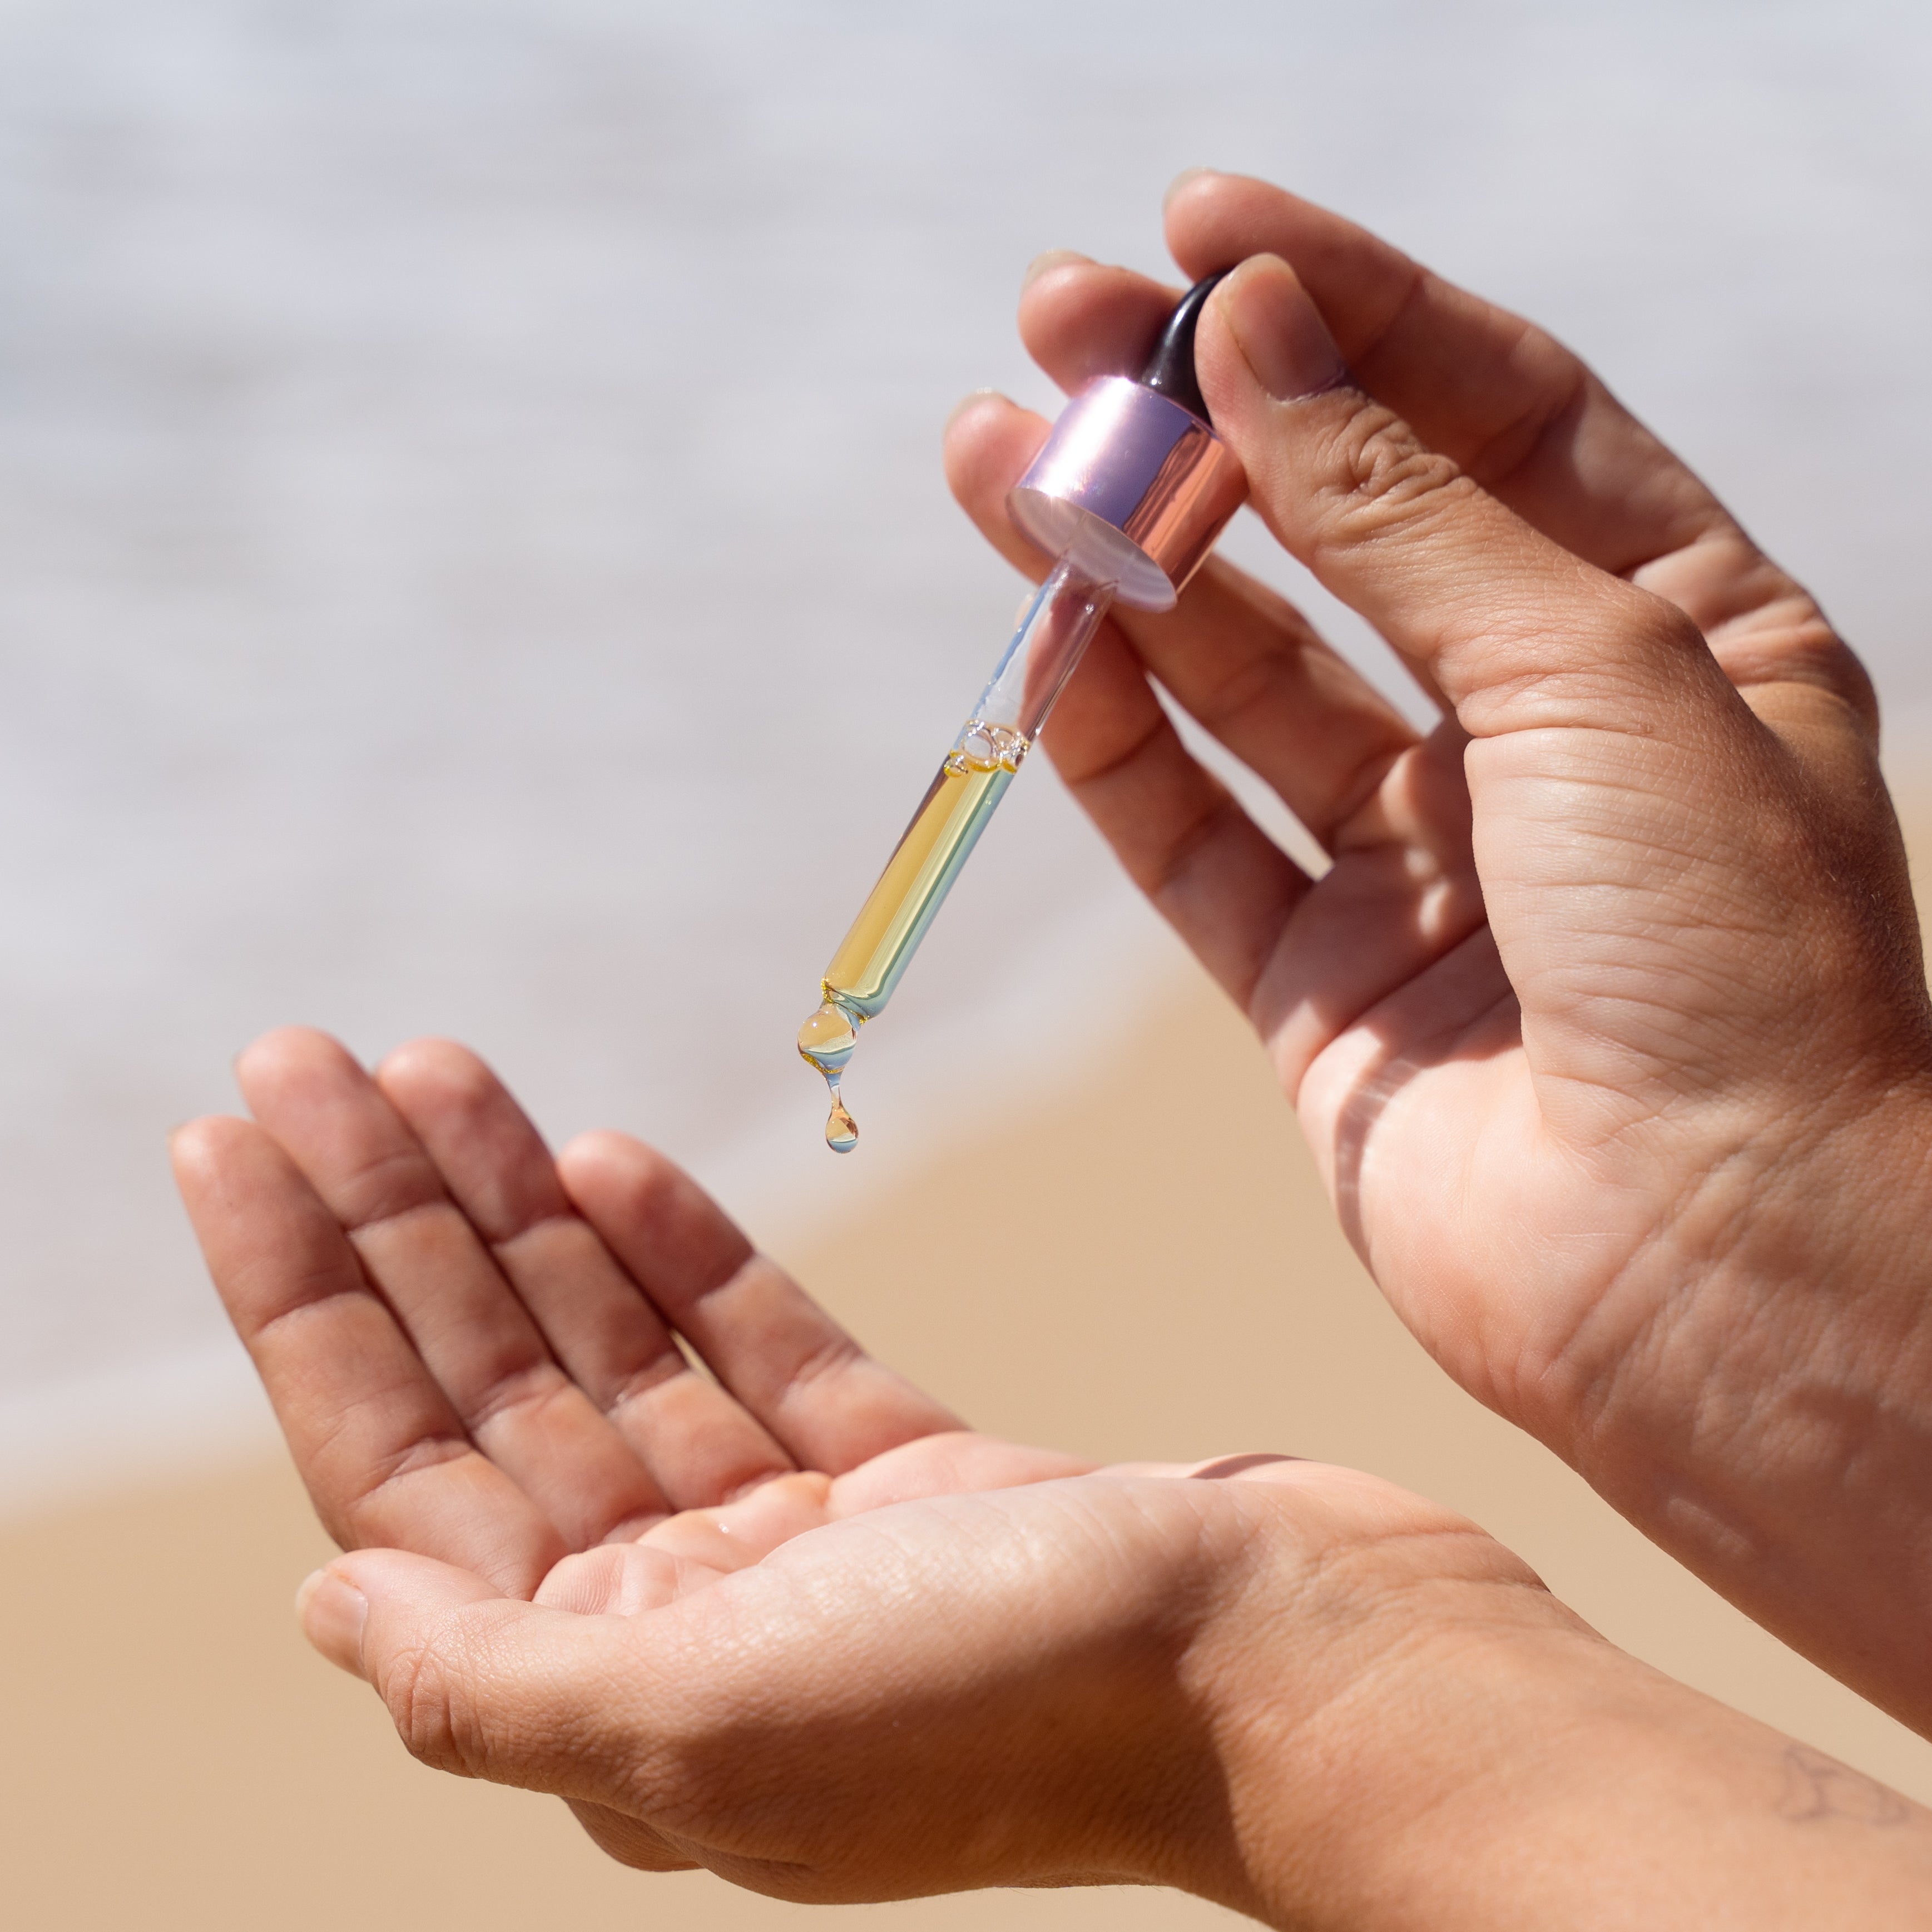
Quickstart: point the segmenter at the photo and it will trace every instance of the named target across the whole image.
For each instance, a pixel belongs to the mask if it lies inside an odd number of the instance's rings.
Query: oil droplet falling
[[[827,1144],[838,1154],[849,1153],[857,1144],[857,1124],[843,1102],[840,1090],[842,1072],[856,1045],[857,1024],[839,1004],[828,998],[802,1023],[796,1043],[800,1055],[825,1077],[831,1107],[825,1132]]]
[[[842,1154],[851,1151],[859,1139],[857,1124],[842,1100],[836,1076],[828,1078],[831,1105],[826,1129],[826,1144],[835,1151]]]

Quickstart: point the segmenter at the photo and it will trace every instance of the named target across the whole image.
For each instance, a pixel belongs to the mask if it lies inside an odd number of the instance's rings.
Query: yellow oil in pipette
[[[830,1102],[826,1143],[842,1154],[856,1145],[858,1129],[843,1100],[840,1085],[861,1026],[882,1010],[1030,747],[1034,734],[1105,614],[1112,587],[1091,583],[1063,562],[1030,599],[1015,637],[972,718],[960,734],[820,980],[821,1003],[800,1027],[797,1051],[826,1078]]]
[[[836,1151],[848,1152],[856,1143],[857,1128],[840,1094],[842,1072],[856,1042],[858,1027],[882,1009],[1025,754],[1027,743],[1011,732],[975,720],[946,758],[820,981],[824,1002],[806,1020],[798,1034],[798,1052],[826,1078],[831,1105],[825,1138]]]

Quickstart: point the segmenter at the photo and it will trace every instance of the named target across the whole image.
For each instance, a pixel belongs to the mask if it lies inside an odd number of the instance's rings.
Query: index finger
[[[568,1201],[549,1149],[509,1093],[478,1057],[452,1042],[418,1040],[392,1053],[378,1070],[378,1084],[435,1161],[442,1180],[538,1326],[557,1360],[641,1460],[674,1509],[717,1504],[792,1468],[784,1450],[728,1392],[689,1364],[656,1309]]]

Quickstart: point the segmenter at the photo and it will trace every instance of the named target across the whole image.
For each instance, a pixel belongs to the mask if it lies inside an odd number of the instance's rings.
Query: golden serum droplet
[[[834,1151],[842,1154],[848,1153],[856,1147],[859,1136],[858,1126],[839,1096],[836,1078],[828,1080],[832,1101],[826,1129],[826,1143]]]
[[[856,1124],[843,1102],[840,1089],[842,1072],[856,1045],[857,1024],[837,1004],[828,999],[807,1018],[800,1029],[796,1044],[800,1055],[823,1074],[826,1083],[831,1106],[825,1133],[827,1144],[836,1152],[847,1154],[855,1148],[859,1137]]]
[[[856,1028],[846,1012],[828,999],[809,1015],[800,1028],[796,1048],[802,1057],[830,1079],[842,1071],[856,1045]]]

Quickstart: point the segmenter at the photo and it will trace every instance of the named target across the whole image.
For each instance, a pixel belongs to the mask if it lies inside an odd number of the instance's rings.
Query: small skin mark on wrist
[[[1785,1784],[1777,1807],[1780,1816],[1794,1822],[1807,1822],[1828,1819],[1846,1819],[1877,1827],[1893,1827],[1911,1822],[1913,1808],[1902,1797],[1872,1779],[1806,1746],[1794,1743],[1786,1746],[1783,1760]]]

